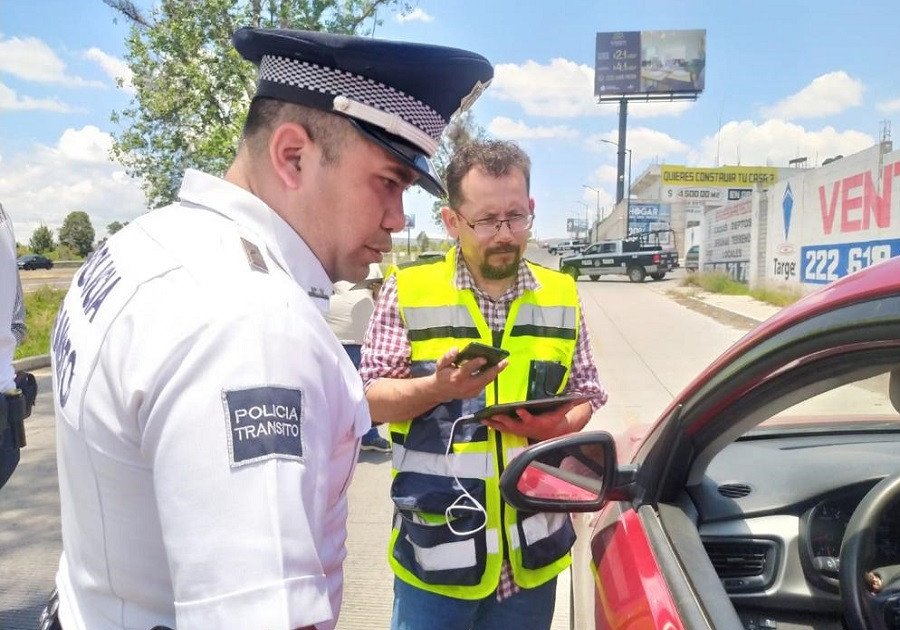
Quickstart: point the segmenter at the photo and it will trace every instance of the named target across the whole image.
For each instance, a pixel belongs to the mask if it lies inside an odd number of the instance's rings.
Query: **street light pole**
[[[585,209],[585,228],[586,234],[589,233],[590,226],[589,221],[589,204],[583,201],[579,200],[576,202],[584,205]]]
[[[630,211],[631,195],[632,173],[631,167],[632,161],[632,150],[627,148],[628,156],[628,181],[627,192],[626,215],[626,225],[625,227],[626,235],[627,237],[630,226]]]
[[[598,222],[602,220],[600,213],[600,198],[601,190],[586,185],[582,185],[585,189],[593,190],[596,194],[597,201],[596,202],[596,219]]]

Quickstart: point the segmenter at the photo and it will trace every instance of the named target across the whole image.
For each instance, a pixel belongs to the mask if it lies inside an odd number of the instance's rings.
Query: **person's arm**
[[[328,537],[340,536],[347,507],[341,489],[346,487],[355,457],[354,421],[367,416],[359,384],[355,404],[340,384],[353,379],[353,372],[341,373],[339,357],[328,349],[322,329],[299,317],[289,320],[259,292],[246,300],[261,303],[257,313],[247,306],[243,315],[218,308],[218,321],[207,321],[166,346],[167,354],[147,347],[160,343],[157,334],[161,322],[123,348],[122,341],[148,322],[140,313],[160,296],[146,295],[143,304],[134,304],[134,317],[108,336],[105,351],[110,357],[127,352],[133,358],[110,362],[112,368],[123,365],[124,395],[137,401],[141,451],[153,472],[155,496],[171,579],[178,628],[312,627],[335,619],[332,582],[340,573],[340,557],[322,551],[334,548]],[[285,304],[283,310],[297,309],[297,304]],[[321,318],[309,305],[310,317]],[[181,320],[193,317],[179,310]],[[160,357],[156,367],[150,357]]]
[[[410,379],[410,363],[411,349],[399,309],[395,276],[391,274],[381,290],[362,346],[360,372],[366,388],[366,395],[373,421],[381,423],[407,421],[446,401],[477,396],[509,363],[505,360],[492,368],[479,372],[486,360],[477,358],[459,367],[453,365],[458,349],[451,350],[437,362],[435,374]]]

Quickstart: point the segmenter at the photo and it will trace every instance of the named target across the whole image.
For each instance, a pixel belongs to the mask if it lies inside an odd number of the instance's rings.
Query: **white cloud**
[[[560,138],[573,138],[578,136],[578,131],[566,126],[542,126],[530,127],[520,120],[516,121],[502,116],[493,119],[488,125],[487,129],[494,136],[502,139],[517,140],[526,140]]]
[[[73,111],[71,107],[60,101],[52,98],[44,99],[37,99],[25,96],[20,96],[12,89],[0,82],[0,111],[7,110],[13,111],[38,110],[65,113]]]
[[[98,64],[107,75],[114,81],[121,78],[123,82],[122,89],[131,94],[136,93],[132,84],[133,73],[126,63],[122,60],[112,56],[93,46],[84,53],[84,57]]]
[[[879,103],[877,105],[878,110],[884,113],[892,113],[900,111],[900,98],[899,98]]]
[[[817,130],[807,130],[798,124],[779,120],[770,120],[760,124],[750,121],[732,121],[724,125],[718,133],[702,139],[699,150],[690,152],[687,157],[687,164],[709,166],[731,164],[787,166],[788,160],[798,157],[808,157],[810,166],[821,163],[825,158],[839,154],[848,155],[872,146],[876,141],[871,135],[853,130],[839,132],[830,126]]]
[[[645,127],[636,127],[628,131],[626,142],[627,148],[632,150],[632,162],[654,158],[662,159],[668,156],[685,154],[691,149],[688,145],[662,132]],[[594,134],[585,139],[584,146],[591,151],[615,155],[617,151],[617,131]]]
[[[801,90],[772,106],[762,108],[761,112],[764,117],[786,120],[818,118],[840,113],[851,107],[859,105],[862,101],[862,94],[864,87],[861,81],[852,78],[845,71],[835,71],[818,77]]]
[[[548,65],[529,60],[523,64],[498,64],[495,68],[495,76],[488,93],[498,99],[518,103],[528,114],[541,116],[567,118],[589,116],[616,116],[618,111],[617,103],[598,103],[594,94],[594,69],[584,64],[579,64],[563,58],[555,58]],[[629,106],[629,118],[643,118],[678,115],[691,107],[693,102],[631,102]]]
[[[435,19],[422,9],[417,7],[417,8],[408,13],[396,14],[396,20],[401,23],[414,22],[422,22],[427,23],[431,22]]]
[[[105,234],[105,226],[113,221],[128,221],[145,212],[147,204],[139,182],[125,175],[123,167],[107,158],[107,152],[112,140],[109,135],[90,126],[80,129],[66,129],[55,146],[37,145],[18,155],[4,156],[4,167],[0,174],[0,198],[13,221],[17,239],[21,243],[27,242],[33,230],[44,223],[55,232],[69,213],[76,210],[87,211],[99,239]]]
[[[614,113],[613,109],[602,111],[595,101],[593,94],[593,69],[562,58],[555,58],[546,66],[530,60],[521,65],[511,64],[496,64],[494,80],[488,93],[501,100],[517,102],[528,114],[554,117],[571,117]]]
[[[0,72],[4,72],[24,80],[40,83],[47,83],[63,85],[67,87],[104,87],[104,83],[97,81],[91,81],[72,75],[67,74],[65,64],[54,52],[49,46],[39,39],[32,37],[20,38],[14,37],[7,39],[0,39]]]

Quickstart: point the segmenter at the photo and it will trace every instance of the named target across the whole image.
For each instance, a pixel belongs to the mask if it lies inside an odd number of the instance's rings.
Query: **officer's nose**
[[[398,202],[392,204],[386,211],[381,225],[387,230],[393,233],[402,231],[405,227],[406,221],[402,199]]]

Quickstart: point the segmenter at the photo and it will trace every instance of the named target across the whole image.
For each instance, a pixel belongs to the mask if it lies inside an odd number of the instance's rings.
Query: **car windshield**
[[[746,436],[767,436],[776,434],[808,432],[900,431],[900,369],[840,386],[806,399],[772,416],[747,433]]]

